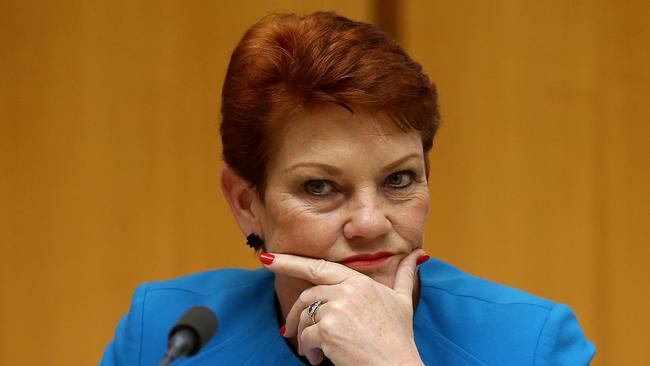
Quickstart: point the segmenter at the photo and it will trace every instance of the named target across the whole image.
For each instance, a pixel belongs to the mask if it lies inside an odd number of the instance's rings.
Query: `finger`
[[[304,354],[312,365],[317,365],[321,363],[324,359],[324,355],[321,347],[322,340],[320,332],[318,325],[313,325],[306,328],[301,334],[300,338],[300,342],[303,346]]]
[[[308,309],[304,309],[301,313],[297,329],[298,351],[299,355],[305,355],[301,340],[303,331],[308,327],[311,325],[313,325],[311,319],[308,314]]]
[[[301,335],[304,331],[306,329],[317,324],[320,319],[321,319],[323,311],[327,311],[325,309],[327,304],[323,303],[316,308],[313,314],[313,317],[309,315],[309,308],[305,309],[301,312],[297,331],[298,339],[300,339]],[[303,348],[300,349],[304,352]]]
[[[275,273],[282,274],[308,281],[316,285],[327,285],[338,284],[350,277],[355,275],[359,275],[359,273],[341,264],[320,259],[315,259],[293,255],[285,254],[273,254],[274,258],[270,264],[263,264],[267,269]]]
[[[319,300],[324,304],[335,296],[335,293],[330,286],[321,285],[312,287],[302,292],[290,310],[285,321],[285,331],[284,336],[288,338],[292,337],[296,334],[300,334],[297,331],[300,321],[301,313],[311,305],[314,301]]]
[[[395,280],[393,288],[396,292],[411,297],[413,292],[417,266],[417,262],[418,258],[427,254],[421,249],[417,249],[413,251],[401,261],[396,272]]]
[[[317,324],[320,317],[320,313],[325,305],[326,304],[322,304],[317,307],[314,313],[314,317],[309,316],[309,309],[304,309],[300,315],[300,320],[298,324],[298,331],[297,333],[298,337],[296,337],[298,340],[298,354],[305,356],[305,349],[301,343],[302,334],[307,328],[312,327]]]

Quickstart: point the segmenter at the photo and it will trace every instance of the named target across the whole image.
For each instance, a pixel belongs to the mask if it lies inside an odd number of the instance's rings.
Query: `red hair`
[[[232,54],[222,91],[222,116],[221,131],[224,160],[235,172],[256,187],[262,196],[265,185],[266,167],[274,146],[279,124],[294,110],[323,102],[336,103],[352,111],[356,105],[372,111],[385,112],[398,127],[405,131],[412,130],[420,131],[425,155],[430,151],[439,120],[436,89],[423,72],[420,65],[410,58],[402,48],[385,34],[370,24],[350,20],[331,12],[318,12],[304,17],[291,14],[269,16],[252,26],[244,35]]]

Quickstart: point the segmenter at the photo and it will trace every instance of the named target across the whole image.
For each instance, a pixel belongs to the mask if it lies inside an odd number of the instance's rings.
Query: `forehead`
[[[275,151],[270,168],[306,160],[321,159],[332,159],[331,163],[343,164],[352,158],[356,160],[371,159],[375,160],[390,159],[399,154],[416,153],[423,154],[422,149],[421,134],[417,131],[402,131],[385,113],[379,112],[374,113],[358,108],[354,108],[354,114],[344,108],[334,104],[325,104],[312,108],[300,110],[285,121],[283,130],[277,138]]]

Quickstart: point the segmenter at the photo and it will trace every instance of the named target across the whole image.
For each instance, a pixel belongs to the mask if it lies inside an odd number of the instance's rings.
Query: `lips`
[[[384,262],[394,255],[393,253],[387,252],[379,252],[375,253],[361,254],[348,257],[339,262],[347,266],[362,267],[377,265]]]

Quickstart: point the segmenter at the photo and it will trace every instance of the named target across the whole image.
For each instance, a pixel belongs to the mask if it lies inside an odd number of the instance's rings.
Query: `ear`
[[[242,178],[236,173],[229,166],[225,165],[221,174],[221,183],[222,191],[242,233],[246,236],[252,233],[255,233],[262,236],[260,221],[259,216],[252,210],[254,201],[259,199],[257,191],[251,184]]]

